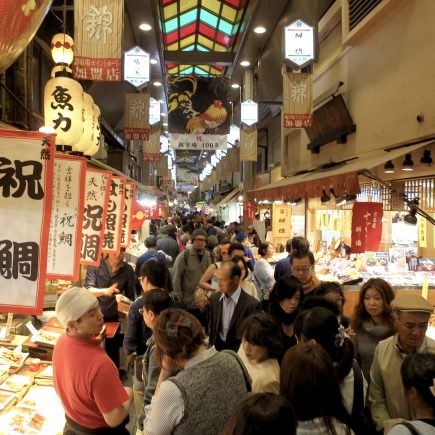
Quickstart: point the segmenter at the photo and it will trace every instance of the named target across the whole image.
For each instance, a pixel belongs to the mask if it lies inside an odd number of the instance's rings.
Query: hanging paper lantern
[[[93,133],[92,146],[88,148],[84,151],[85,154],[91,156],[95,155],[98,151],[100,146],[101,133],[100,126],[100,115],[101,113],[99,108],[95,103],[93,107],[94,108],[93,127]]]
[[[56,135],[55,145],[61,145],[74,146],[80,139],[83,133],[82,111],[84,103],[82,86],[76,81],[71,78],[62,76],[50,79],[45,86],[44,95],[44,105],[45,125],[54,128]]]
[[[52,68],[50,77],[52,78],[56,77],[56,74],[59,73],[64,73],[60,75],[68,76],[68,74],[72,76],[72,69],[64,65],[57,65]]]
[[[90,148],[93,144],[94,122],[94,102],[92,97],[88,94],[84,92],[84,107],[82,112],[83,132],[80,139],[73,147],[73,151],[80,152],[84,153],[86,149]]]
[[[53,60],[57,64],[67,65],[71,65],[73,61],[74,55],[74,42],[72,38],[68,35],[64,33],[58,33],[53,36],[51,42],[51,52]]]

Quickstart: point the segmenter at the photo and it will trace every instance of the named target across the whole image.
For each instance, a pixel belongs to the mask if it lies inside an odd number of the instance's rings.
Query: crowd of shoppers
[[[369,435],[379,433],[399,435],[435,433],[435,342],[424,335],[434,307],[419,295],[399,292],[396,296],[390,285],[381,278],[371,279],[362,285],[354,312],[349,319],[344,316],[345,293],[340,283],[321,282],[316,275],[314,256],[305,237],[295,237],[286,243],[287,257],[278,262],[274,271],[269,261],[275,251],[272,243],[260,241],[251,228],[196,216],[190,218],[175,217],[143,241],[148,251],[138,259],[136,271],[124,261],[123,253],[104,257],[99,268],[89,267],[84,289],[69,289],[58,300],[55,312],[68,331],[56,346],[53,359],[56,389],[66,411],[67,423],[64,433],[71,435],[85,433],[124,433],[131,401],[135,406],[137,434],[157,435],[174,434],[246,435],[280,434]],[[105,321],[119,318],[115,307],[122,297],[134,300],[129,309],[123,347],[133,369],[133,389],[124,388],[119,375],[119,338],[104,351],[94,339]],[[73,352],[81,353],[79,358],[71,356]]]

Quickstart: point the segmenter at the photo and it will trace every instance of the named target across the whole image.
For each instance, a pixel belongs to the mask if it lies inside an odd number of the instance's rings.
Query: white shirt
[[[239,286],[236,291],[228,298],[224,293],[219,300],[224,302],[222,304],[221,329],[219,333],[220,339],[224,342],[226,342],[226,339],[231,320],[234,313],[235,308],[238,302],[239,298],[241,294],[241,289]]]

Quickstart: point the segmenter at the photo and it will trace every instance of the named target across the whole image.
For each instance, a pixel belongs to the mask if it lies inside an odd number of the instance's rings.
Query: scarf
[[[314,273],[311,276],[310,281],[306,284],[303,285],[303,291],[305,295],[310,293],[321,284],[320,280],[318,279]]]

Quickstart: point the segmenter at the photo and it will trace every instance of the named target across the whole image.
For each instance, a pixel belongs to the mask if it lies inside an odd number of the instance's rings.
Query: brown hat
[[[420,295],[410,294],[406,294],[399,291],[399,294],[395,297],[391,303],[391,308],[393,311],[414,312],[418,312],[423,313],[432,314],[434,310],[432,305],[424,298]]]

